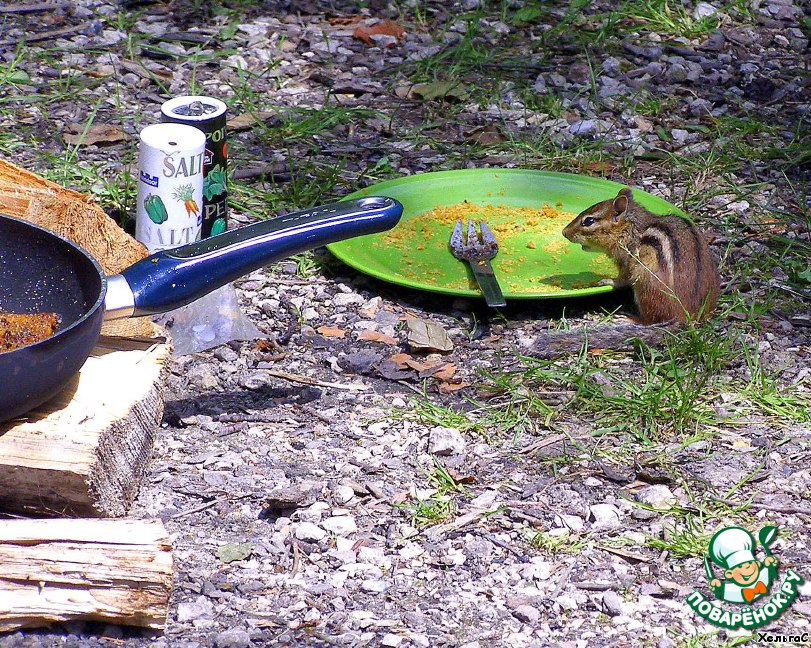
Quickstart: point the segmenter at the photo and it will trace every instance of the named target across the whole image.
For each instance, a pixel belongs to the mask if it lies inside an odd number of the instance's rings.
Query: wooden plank
[[[0,424],[0,508],[40,515],[70,515],[112,517],[124,515],[136,494],[146,471],[156,432],[162,418],[169,346],[152,340],[136,340],[101,337],[99,344],[78,375],[60,395],[45,405],[29,413],[25,421]]]
[[[4,632],[24,628],[45,626],[53,622],[82,619],[153,628],[164,628],[172,584],[173,562],[168,532],[159,520],[53,519],[49,520],[16,520],[0,521],[0,631]]]

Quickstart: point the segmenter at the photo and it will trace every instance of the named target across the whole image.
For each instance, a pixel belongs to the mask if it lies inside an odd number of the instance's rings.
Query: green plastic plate
[[[399,200],[405,207],[400,224],[388,232],[350,239],[326,246],[338,259],[359,271],[388,282],[417,289],[459,296],[480,297],[481,293],[467,264],[453,257],[448,248],[448,240],[457,217],[485,220],[499,241],[499,253],[491,262],[506,299],[571,297],[607,292],[612,287],[598,285],[601,280],[617,275],[615,267],[605,255],[586,252],[563,237],[560,230],[578,213],[596,202],[614,197],[623,185],[605,180],[570,174],[514,169],[474,169],[428,173],[382,182],[351,194],[348,198],[370,195],[385,195]],[[634,198],[651,212],[685,214],[664,200],[635,189]]]

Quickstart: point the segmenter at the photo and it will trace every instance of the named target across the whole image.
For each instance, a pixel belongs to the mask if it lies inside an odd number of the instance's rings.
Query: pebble
[[[602,605],[605,612],[612,617],[618,616],[623,614],[624,608],[625,606],[623,601],[619,594],[613,590],[607,590],[602,597]]]
[[[431,429],[429,436],[429,445],[428,449],[430,453],[440,456],[463,454],[468,444],[458,429],[438,426]]]
[[[401,645],[403,641],[403,637],[390,633],[386,633],[380,640],[380,645],[384,646],[388,648],[395,648]]]
[[[595,120],[587,119],[585,120],[579,120],[572,123],[569,127],[569,132],[574,135],[588,135],[594,133],[596,129],[596,124]]]
[[[531,605],[519,605],[513,612],[515,617],[524,623],[532,625],[537,625],[540,619],[540,611]]]
[[[221,632],[216,635],[214,644],[218,648],[246,648],[251,645],[251,638],[249,633],[243,629],[233,628]]]
[[[662,484],[655,484],[644,488],[637,492],[636,496],[639,501],[652,507],[657,510],[663,511],[672,509],[678,500],[668,487]]]
[[[355,519],[349,515],[341,515],[328,518],[321,522],[321,526],[328,531],[340,536],[344,536],[356,532],[358,529]]]
[[[715,16],[718,12],[718,9],[713,5],[707,2],[698,2],[694,8],[692,15],[695,20],[699,20],[703,18]]]
[[[595,504],[590,507],[591,516],[593,517],[592,529],[596,530],[601,529],[609,530],[619,528],[621,525],[619,510],[613,505],[609,504]]]
[[[307,542],[319,542],[325,538],[327,534],[327,532],[316,524],[312,522],[301,522],[295,525],[294,532],[297,539]]]
[[[193,621],[201,619],[209,619],[212,617],[213,607],[211,600],[204,596],[199,596],[193,601],[183,601],[178,604],[176,616],[179,622]]]

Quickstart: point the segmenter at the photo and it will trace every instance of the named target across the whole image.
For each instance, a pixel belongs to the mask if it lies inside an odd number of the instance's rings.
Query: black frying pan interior
[[[87,313],[97,301],[102,287],[100,272],[86,257],[73,247],[47,233],[15,220],[1,219],[0,224],[0,311],[15,313],[58,312],[62,319],[59,329],[64,329]]]

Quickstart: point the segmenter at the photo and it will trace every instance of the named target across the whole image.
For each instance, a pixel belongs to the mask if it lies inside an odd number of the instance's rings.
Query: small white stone
[[[318,542],[326,537],[326,531],[317,525],[311,522],[300,522],[295,527],[295,537],[300,540],[307,542]]]
[[[523,567],[521,575],[526,580],[547,580],[550,578],[552,570],[552,564],[542,559],[532,558],[530,563]]]
[[[590,507],[590,511],[594,521],[592,524],[592,529],[613,529],[618,528],[621,524],[619,512],[617,508],[610,504],[595,504]]]
[[[693,17],[696,21],[706,17],[710,17],[714,16],[718,13],[718,9],[710,3],[704,2],[698,2],[695,7],[693,11]]]
[[[413,542],[406,542],[400,550],[399,553],[400,557],[406,560],[409,560],[417,557],[425,553],[424,548],[418,544]]]
[[[401,644],[403,640],[400,636],[391,633],[387,633],[380,641],[381,645],[390,648],[395,648]]]
[[[384,592],[388,589],[390,585],[386,581],[370,579],[362,581],[361,586],[361,590],[372,593],[380,593]]]
[[[440,456],[444,455],[459,454],[463,453],[466,448],[466,442],[459,429],[438,426],[431,429],[429,437],[429,452]]]
[[[328,531],[333,533],[338,536],[345,535],[356,532],[358,529],[354,517],[347,515],[331,517],[321,522],[321,526]]]
[[[349,486],[344,485],[340,485],[333,488],[334,498],[337,504],[345,504],[351,501],[355,494],[353,488]]]
[[[333,296],[332,301],[334,306],[347,306],[351,304],[361,304],[365,301],[361,296],[350,292],[346,293],[341,292]]]
[[[525,623],[532,625],[537,624],[540,619],[540,612],[534,607],[530,605],[520,605],[515,609],[513,613],[516,618]]]
[[[580,516],[564,514],[559,514],[560,523],[567,529],[574,532],[578,532],[582,531],[585,525],[584,520]]]
[[[657,510],[664,511],[672,509],[677,502],[676,496],[672,493],[668,487],[662,484],[655,484],[644,488],[638,492],[637,497],[639,501],[652,507]]]

